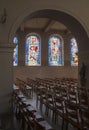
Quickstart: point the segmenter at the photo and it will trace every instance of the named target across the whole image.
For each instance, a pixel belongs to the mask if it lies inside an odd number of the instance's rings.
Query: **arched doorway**
[[[59,21],[69,28],[69,29],[72,33],[76,39],[78,44],[78,48],[79,52],[78,57],[79,55],[79,65],[78,70],[80,70],[81,63],[84,62],[86,63],[84,64],[87,64],[87,60],[84,58],[84,54],[85,55],[87,54],[84,52],[89,51],[85,49],[87,48],[88,50],[88,41],[89,43],[87,32],[86,33],[85,29],[79,21],[72,16],[67,13],[60,11],[47,9],[45,10],[40,10],[32,13],[27,16],[24,16],[22,20],[22,22],[24,22],[28,20],[29,19],[36,18],[40,17],[38,18],[48,18],[53,19]],[[10,40],[12,40],[13,34],[13,29],[15,33],[16,29],[17,31],[18,25],[22,24],[20,23],[19,23],[14,26],[12,28],[10,35]],[[86,46],[85,48],[85,44],[86,42]],[[82,54],[83,56],[83,57],[81,56]]]

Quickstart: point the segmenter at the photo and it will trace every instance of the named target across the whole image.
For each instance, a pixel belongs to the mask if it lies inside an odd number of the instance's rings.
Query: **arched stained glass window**
[[[13,56],[13,66],[17,66],[18,64],[18,38],[15,36],[13,40],[13,42],[15,45]]]
[[[70,44],[71,54],[71,65],[76,66],[78,65],[78,48],[77,43],[75,38],[73,38],[70,40]]]
[[[26,51],[25,60],[25,64],[28,66],[37,66],[41,65],[41,55],[40,57],[41,50],[41,46],[40,48],[41,44],[40,37],[38,35],[32,34],[33,35],[29,35],[26,39],[26,46],[25,53]]]
[[[50,66],[62,66],[63,64],[63,50],[62,46],[63,46],[61,37],[58,35],[54,35],[50,36],[48,43],[48,62]]]

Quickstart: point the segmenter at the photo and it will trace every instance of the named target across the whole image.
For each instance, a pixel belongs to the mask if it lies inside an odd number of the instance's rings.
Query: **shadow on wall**
[[[82,65],[81,65],[79,73],[80,77],[80,82],[82,87],[86,86],[86,82],[87,80],[86,75],[87,69],[86,71],[87,68],[84,62],[82,62]]]

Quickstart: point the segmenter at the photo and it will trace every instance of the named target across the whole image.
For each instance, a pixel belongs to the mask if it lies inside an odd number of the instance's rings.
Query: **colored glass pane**
[[[29,35],[31,36],[27,37],[26,42],[26,51],[25,49],[26,53],[26,55],[25,59],[26,57],[25,61],[26,65],[31,66],[39,66],[41,64],[40,61],[41,57],[40,59],[40,50],[41,52],[40,43],[40,38],[36,35]]]
[[[78,48],[77,43],[75,38],[72,38],[70,42],[71,54],[71,65],[76,66],[78,65]]]
[[[13,66],[17,66],[18,64],[18,38],[16,37],[14,37],[13,41],[16,47],[14,48],[13,59]]]
[[[61,66],[63,64],[62,57],[62,41],[60,37],[56,36],[52,36],[49,38],[48,47],[48,61],[50,66]]]

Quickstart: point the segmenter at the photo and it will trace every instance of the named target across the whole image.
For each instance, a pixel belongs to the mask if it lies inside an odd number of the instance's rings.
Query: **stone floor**
[[[59,118],[58,117],[58,122],[55,124],[52,120],[51,114],[48,116],[46,116],[44,111],[45,111],[45,107],[44,110],[42,112],[40,110],[38,105],[38,109],[36,106],[36,96],[35,92],[32,99],[29,99],[28,97],[27,101],[28,99],[32,106],[34,106],[37,110],[38,111],[39,111],[45,119],[46,121],[47,119],[47,121],[54,129],[55,130],[62,130],[61,127],[62,120]],[[13,122],[14,126],[14,130],[22,130],[21,125],[19,121],[14,114],[14,118]],[[69,123],[68,130],[76,130],[76,128],[72,127]],[[65,125],[63,129],[64,130],[66,130]]]
[[[2,121],[0,121],[0,130],[23,130],[21,126],[21,120],[20,122],[19,118],[16,117],[15,113],[12,114],[3,116],[2,119]],[[52,115],[50,112],[49,116],[45,115],[45,106],[43,107],[43,111],[41,112],[39,108],[39,103],[37,108],[36,103],[36,95],[34,92],[33,97],[34,98],[27,98],[26,96],[27,99],[34,108],[35,106],[35,109],[39,112],[41,113],[39,114],[43,114],[42,115],[47,122],[52,126],[54,130],[62,130],[66,130],[65,124],[63,129],[61,127],[62,121],[60,117],[58,119],[57,123],[55,124],[53,120],[52,122]],[[69,123],[68,130],[76,130],[76,128],[72,127]]]

